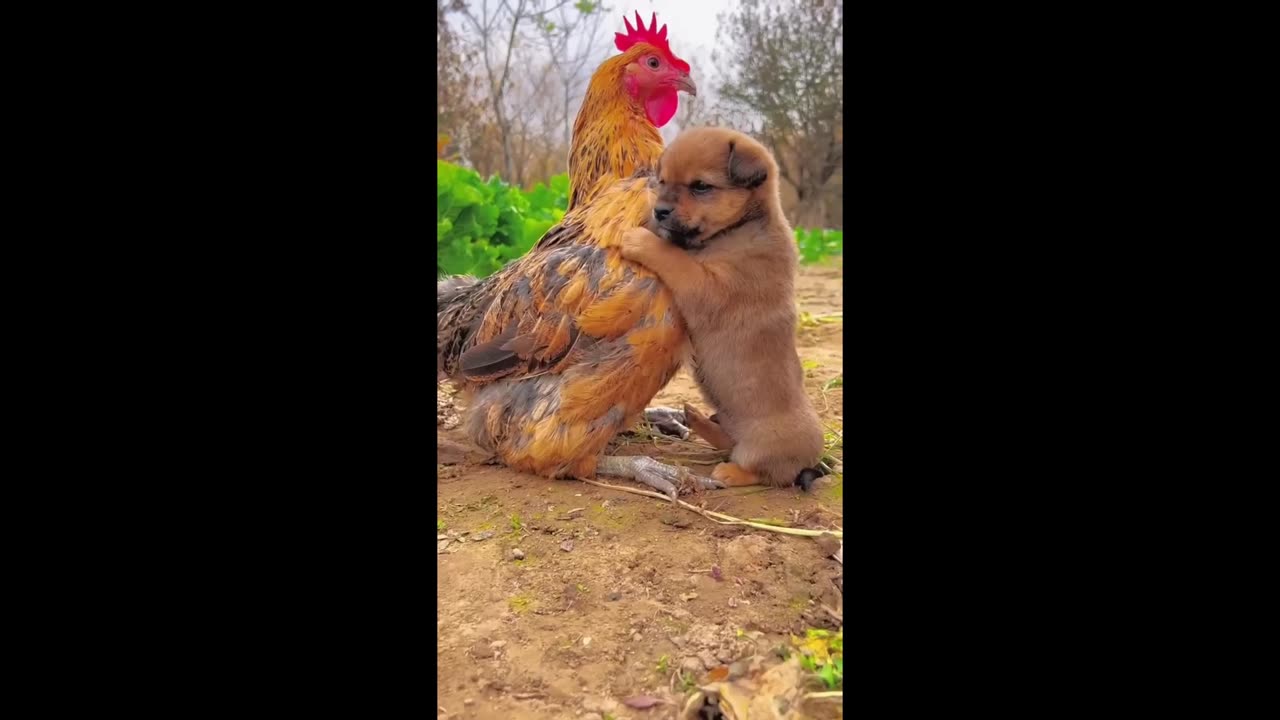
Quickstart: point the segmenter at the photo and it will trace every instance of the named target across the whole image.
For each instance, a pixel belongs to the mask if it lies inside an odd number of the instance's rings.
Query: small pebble
[[[633,632],[630,639],[634,642],[638,642],[642,640],[642,635],[638,632]]]
[[[584,647],[589,647],[593,639],[589,636],[584,636],[581,641]]]
[[[572,540],[566,540],[559,546],[562,551],[566,552],[570,552],[574,549],[574,544]]]
[[[687,671],[687,672],[700,673],[704,670],[704,664],[698,657],[687,657],[682,660],[681,669]]]
[[[612,591],[608,596],[608,601],[617,601],[621,599],[621,593],[617,591]]]
[[[469,706],[473,704],[474,704],[474,700],[471,698],[465,698],[463,702],[465,706]]]
[[[508,641],[502,640],[498,640],[490,643],[490,647],[496,650],[505,647]]]
[[[515,548],[511,551],[511,555],[514,560],[521,560],[525,558],[525,553],[519,548]]]

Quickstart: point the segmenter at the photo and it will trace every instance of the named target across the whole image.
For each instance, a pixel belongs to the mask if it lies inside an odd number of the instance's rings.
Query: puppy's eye
[[[655,56],[650,56],[646,62],[649,68],[656,70],[659,68],[660,64],[659,60]]]
[[[689,187],[692,192],[700,195],[709,192],[712,188],[711,186],[699,180],[695,180]]]

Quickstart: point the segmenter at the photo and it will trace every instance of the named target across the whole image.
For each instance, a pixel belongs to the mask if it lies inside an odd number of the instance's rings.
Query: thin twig
[[[826,534],[830,534],[842,539],[842,531],[832,531],[826,530],[818,531],[803,529],[781,527],[751,522],[720,513],[702,509],[677,498],[674,503],[722,525],[742,525],[777,533],[809,537],[818,537]],[[582,482],[614,490],[647,496],[667,502],[672,501],[668,496],[656,492],[621,486],[612,485],[592,480],[583,479]]]
[[[821,692],[809,693],[804,696],[803,699],[827,699],[842,698],[844,692],[840,691],[830,691],[828,692]]]

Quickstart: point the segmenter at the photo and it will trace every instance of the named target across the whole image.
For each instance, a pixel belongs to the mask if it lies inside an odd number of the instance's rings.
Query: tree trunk
[[[572,119],[569,115],[570,101],[568,85],[566,85],[564,95],[564,142],[567,149],[571,144],[571,131]]]
[[[514,174],[514,167],[510,136],[510,127],[503,114],[500,108],[500,99],[495,102],[495,113],[497,117],[499,129],[501,134],[503,158],[504,179],[510,181]]]

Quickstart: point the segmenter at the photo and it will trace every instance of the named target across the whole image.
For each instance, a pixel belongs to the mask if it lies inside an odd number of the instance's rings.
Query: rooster
[[[690,66],[671,52],[666,41],[667,27],[656,30],[656,12],[651,18],[650,27],[646,28],[637,11],[635,28],[624,18],[627,34],[615,33],[615,46],[625,54],[606,61],[592,77],[582,106],[575,120],[568,164],[570,183],[568,211],[600,194],[616,180],[630,175],[638,168],[650,168],[665,149],[658,129],[671,120],[678,108],[678,90],[696,96],[696,87],[689,74]]]
[[[613,457],[600,455],[610,440],[645,414],[647,404],[676,373],[687,350],[687,332],[666,288],[647,270],[622,258],[618,250],[624,230],[644,224],[650,211],[648,181],[664,147],[658,129],[676,113],[679,91],[697,94],[686,63],[669,50],[665,24],[659,31],[655,15],[647,28],[637,12],[635,28],[625,20],[627,34],[616,33],[615,45],[622,54],[606,60],[594,73],[575,123],[569,162],[571,202],[562,222],[548,231],[528,254],[485,279],[458,276],[437,282],[437,373],[461,387],[469,404],[465,426],[471,439],[513,469],[553,477],[592,477],[598,473],[633,478],[673,497],[691,485],[706,489],[722,485],[642,456]]]

